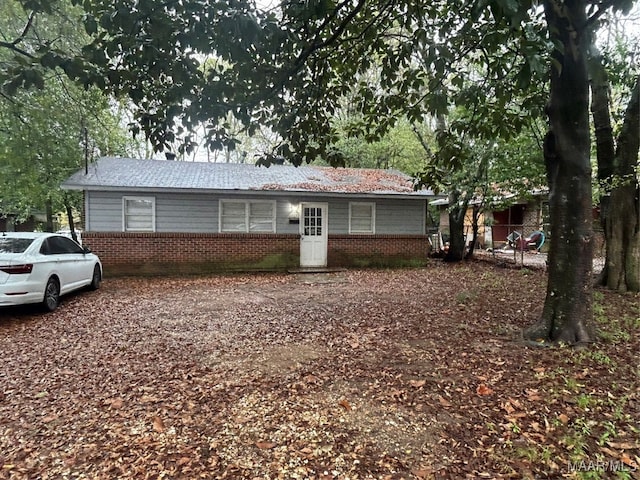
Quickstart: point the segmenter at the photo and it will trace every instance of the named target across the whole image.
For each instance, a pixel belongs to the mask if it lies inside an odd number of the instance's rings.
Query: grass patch
[[[455,298],[456,303],[461,304],[468,304],[473,302],[478,299],[479,295],[478,291],[475,289],[470,289],[472,290],[467,290],[456,293]]]
[[[426,259],[417,258],[395,257],[385,257],[381,255],[379,256],[355,257],[349,260],[352,266],[360,268],[419,268],[424,267],[427,263]]]
[[[618,319],[608,314],[607,310],[604,304],[604,297],[603,293],[599,291],[595,291],[593,295],[593,314],[598,333],[598,338],[605,343],[625,343],[631,341],[632,332],[640,328],[640,317],[636,318],[627,314]]]

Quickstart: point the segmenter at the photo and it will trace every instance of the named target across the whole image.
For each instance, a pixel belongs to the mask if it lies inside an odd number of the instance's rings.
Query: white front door
[[[327,219],[328,203],[302,203],[301,208],[301,212],[300,233],[301,237],[300,246],[300,267],[322,267],[327,265]]]

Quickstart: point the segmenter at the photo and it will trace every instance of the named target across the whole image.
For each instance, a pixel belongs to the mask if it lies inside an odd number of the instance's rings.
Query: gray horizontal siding
[[[100,232],[117,232],[122,231],[122,195],[120,194],[89,191],[86,194],[86,222],[85,229],[89,231]]]
[[[253,195],[214,196],[205,194],[173,193],[156,193],[139,195],[143,197],[155,196],[156,210],[156,232],[201,233],[218,233],[219,199],[230,198],[246,200],[265,199],[276,199],[276,233],[299,233],[299,224],[289,222],[290,205],[296,205],[302,202],[327,203],[329,215],[329,234],[349,234],[349,201],[376,203],[376,234],[425,234],[425,199],[353,199],[338,197],[327,197],[320,199],[312,197]],[[119,232],[123,231],[122,216],[123,196],[137,196],[127,193],[86,191],[87,221],[86,230],[96,232]]]
[[[97,232],[123,232],[122,212],[124,196],[154,197],[156,210],[156,232],[167,232],[218,233],[218,199],[204,194],[169,194],[163,193],[136,195],[113,192],[92,192],[87,192],[88,214],[88,223],[87,230]]]
[[[203,194],[191,195],[186,194],[176,195],[161,194],[156,196],[156,232],[163,232],[218,233],[218,219],[219,205],[217,200]]]
[[[425,201],[401,200],[386,200],[384,203],[376,202],[376,234],[392,234],[396,233],[411,234],[425,234],[426,208]]]

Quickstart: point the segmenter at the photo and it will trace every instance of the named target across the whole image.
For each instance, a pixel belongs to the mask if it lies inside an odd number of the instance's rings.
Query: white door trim
[[[328,203],[314,202],[302,202],[300,214],[300,267],[323,267],[327,266],[328,235]],[[318,208],[320,211],[318,216]]]

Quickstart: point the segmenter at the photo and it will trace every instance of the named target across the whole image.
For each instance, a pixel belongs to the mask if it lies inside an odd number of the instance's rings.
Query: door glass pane
[[[303,207],[302,212],[303,217],[302,219],[303,229],[304,235],[311,236],[322,236],[322,207]]]
[[[64,237],[54,237],[59,244],[59,249],[65,253],[74,254],[79,254],[84,253],[82,248],[72,240]]]
[[[322,228],[322,213],[323,209],[320,207],[303,207],[303,229],[304,235],[309,236],[321,236],[323,231]]]

